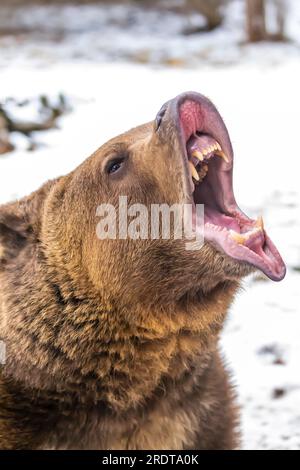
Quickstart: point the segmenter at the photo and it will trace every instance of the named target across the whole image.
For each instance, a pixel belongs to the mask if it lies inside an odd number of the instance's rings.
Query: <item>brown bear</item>
[[[277,282],[285,276],[285,267],[279,254],[267,235],[261,219],[253,221],[238,208],[232,189],[233,150],[226,127],[214,105],[203,95],[189,91],[164,104],[153,122],[135,128],[107,142],[70,174],[49,182],[28,197],[0,207],[0,337],[6,348],[6,359],[1,367],[0,390],[0,449],[233,449],[239,446],[238,415],[233,390],[218,349],[218,340],[227,312],[243,278],[257,268]],[[198,249],[187,249],[186,238],[162,237],[161,227],[157,237],[133,237],[123,236],[99,236],[99,205],[104,204],[120,209],[120,196],[126,196],[128,205],[141,204],[148,209],[154,205],[189,204],[194,221],[195,206],[204,205],[204,245]],[[193,222],[192,229],[196,234],[199,226]]]

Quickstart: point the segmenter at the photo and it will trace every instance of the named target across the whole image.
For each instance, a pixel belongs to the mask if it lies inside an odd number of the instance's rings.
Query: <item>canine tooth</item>
[[[204,158],[202,153],[200,151],[196,150],[194,150],[191,155],[201,161],[203,161]]]
[[[260,228],[258,229],[264,230],[264,224],[263,217],[261,216],[259,216],[256,221],[255,223],[255,227]]]
[[[229,160],[225,153],[221,150],[220,152],[219,149],[217,153],[216,151],[216,155],[224,159],[226,163],[229,163]]]
[[[238,233],[233,230],[230,230],[229,233],[230,237],[234,240],[239,244],[240,244],[244,245],[246,241],[246,238],[242,235]]]
[[[199,176],[193,164],[191,164],[193,163],[189,161],[189,165],[192,177],[197,181],[199,181]]]

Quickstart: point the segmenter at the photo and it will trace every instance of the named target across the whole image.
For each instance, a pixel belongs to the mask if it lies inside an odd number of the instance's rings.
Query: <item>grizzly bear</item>
[[[228,311],[243,277],[257,269],[276,282],[285,276],[285,266],[277,250],[267,235],[261,218],[253,221],[239,209],[234,196],[232,184],[233,152],[227,129],[215,106],[203,95],[189,91],[164,104],[153,122],[139,126],[107,142],[71,173],[49,182],[29,196],[0,207],[0,337],[7,350],[0,377],[0,449],[236,449],[239,444],[238,411],[229,377],[218,348],[218,340]],[[193,234],[199,229],[194,217],[196,205],[204,205],[204,242],[199,249],[188,249],[185,237],[163,237],[161,227],[157,236],[129,237],[123,236],[99,236],[100,206],[105,204],[119,209],[121,196],[126,196],[128,205],[141,204],[147,209],[156,204],[171,207],[175,204],[192,206]]]

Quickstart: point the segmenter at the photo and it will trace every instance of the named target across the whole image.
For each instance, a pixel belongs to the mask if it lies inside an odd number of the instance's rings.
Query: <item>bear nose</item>
[[[162,122],[164,116],[166,112],[168,104],[168,102],[161,107],[161,108],[157,114],[155,120],[155,131],[159,131],[158,130]]]

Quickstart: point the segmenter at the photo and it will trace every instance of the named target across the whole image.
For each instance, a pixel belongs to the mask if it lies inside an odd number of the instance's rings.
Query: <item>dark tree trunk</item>
[[[247,28],[248,40],[251,42],[255,42],[262,41],[267,39],[267,35],[265,19],[265,0],[246,0],[247,16]]]
[[[266,25],[266,16],[268,12],[266,9],[266,0],[246,0],[247,31],[248,39],[249,42],[255,42],[267,40],[272,41],[286,41],[285,32],[286,4],[285,0],[273,0],[273,4],[275,15],[276,31],[272,33],[268,32]],[[273,5],[269,5],[270,8]]]

